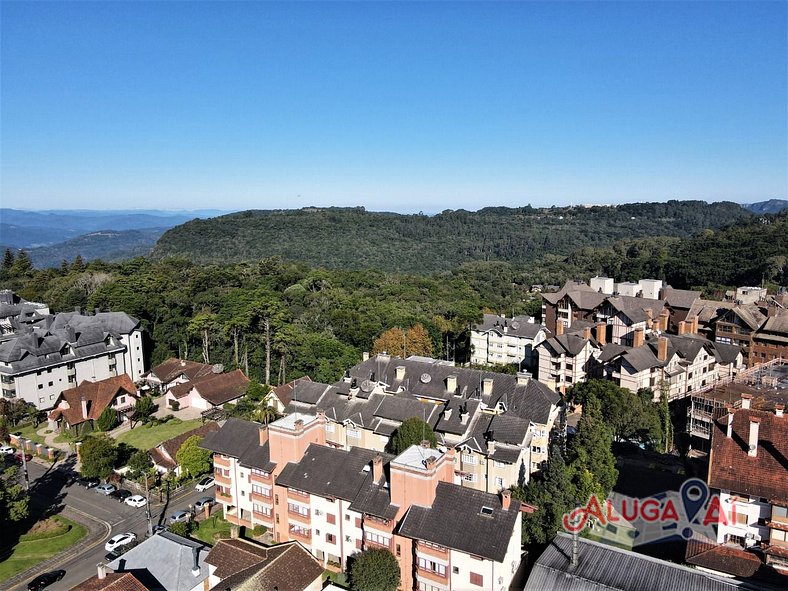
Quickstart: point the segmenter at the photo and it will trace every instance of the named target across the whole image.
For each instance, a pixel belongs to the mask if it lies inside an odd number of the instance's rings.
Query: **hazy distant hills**
[[[757,214],[776,214],[788,208],[788,200],[772,199],[766,201],[743,205],[745,208]]]
[[[99,258],[109,261],[118,261],[149,253],[160,235],[167,229],[198,217],[207,217],[227,212],[216,210],[177,211],[153,210],[62,210],[30,211],[2,208],[0,212],[0,248],[26,249],[36,267],[57,266],[63,259],[71,261],[79,254],[86,260]]]
[[[257,260],[273,256],[330,268],[359,269],[372,268],[390,271],[433,272],[452,268],[469,261],[499,260],[526,264],[551,254],[564,255],[586,246],[606,246],[623,239],[653,236],[689,236],[705,228],[718,228],[753,215],[738,204],[727,202],[709,204],[701,201],[671,201],[664,203],[629,204],[616,206],[533,208],[529,206],[516,208],[492,207],[473,212],[448,210],[434,216],[371,212],[361,208],[306,208],[298,210],[246,211],[204,220],[193,220],[163,233],[152,253],[153,258],[183,257],[198,263],[213,263]]]

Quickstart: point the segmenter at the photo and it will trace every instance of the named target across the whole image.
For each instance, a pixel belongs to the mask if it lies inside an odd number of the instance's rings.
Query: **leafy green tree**
[[[612,452],[613,431],[606,423],[602,414],[600,401],[594,396],[589,396],[585,401],[577,432],[569,447],[570,464],[575,476],[576,493],[584,503],[591,494],[597,494],[604,499],[616,483],[618,472],[615,466],[615,458]]]
[[[211,459],[211,452],[198,446],[203,438],[197,435],[194,435],[185,440],[176,454],[176,459],[181,468],[182,472],[191,476],[197,476],[210,471],[212,466]]]
[[[135,419],[144,422],[152,415],[155,410],[155,405],[151,396],[143,396],[137,400],[135,404],[135,410],[134,415]]]
[[[395,591],[400,581],[400,570],[396,559],[392,553],[383,548],[372,548],[362,552],[355,556],[351,567],[350,577],[352,591]]]
[[[144,450],[135,450],[130,457],[127,465],[130,470],[132,477],[135,478],[148,471],[152,464],[148,452]]]
[[[402,422],[392,436],[389,445],[391,452],[397,455],[401,453],[414,444],[418,445],[425,440],[429,442],[431,447],[437,446],[437,439],[431,427],[419,417],[412,417]]]
[[[29,498],[19,478],[19,468],[14,466],[5,469],[0,476],[0,526],[5,532],[7,527],[13,523],[19,522],[27,517],[29,512]]]
[[[81,474],[87,478],[100,478],[105,479],[111,474],[117,460],[118,452],[115,441],[110,437],[104,433],[90,435],[85,438],[80,447]]]
[[[271,390],[270,386],[265,386],[254,380],[250,380],[245,392],[245,396],[250,400],[257,403],[263,401]]]
[[[118,423],[118,416],[117,411],[110,406],[107,406],[102,412],[97,421],[96,424],[97,429],[104,432],[112,430]]]
[[[195,527],[195,523],[190,520],[186,522],[178,522],[168,525],[168,530],[172,533],[184,537],[188,537]]]

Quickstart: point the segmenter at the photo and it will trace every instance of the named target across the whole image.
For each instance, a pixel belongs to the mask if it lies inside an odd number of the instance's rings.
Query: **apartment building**
[[[473,327],[471,331],[471,342],[472,348],[471,363],[481,365],[504,364],[508,365],[517,364],[520,369],[527,368],[533,368],[536,364],[536,356],[533,350],[538,344],[546,339],[549,333],[545,327],[535,323],[534,317],[524,316],[515,316],[511,318],[490,314],[484,314],[482,323]]]
[[[11,290],[5,289],[0,291],[0,336],[14,333],[23,330],[25,326],[29,326],[41,321],[50,314],[49,305],[41,303],[30,302],[20,297]]]
[[[370,547],[384,547],[393,553],[401,569],[401,589],[507,589],[520,562],[521,530],[521,506],[505,491],[498,495],[455,485],[455,451],[413,445],[397,457],[373,450],[358,448],[342,449],[325,445],[325,415],[314,415],[289,415],[267,426],[241,421],[228,421],[217,434],[209,434],[201,444],[214,452],[217,498],[230,522],[251,526],[258,522],[271,528],[277,542],[298,541],[326,566],[344,570],[351,555]],[[263,468],[251,471],[252,463]]]
[[[714,335],[717,342],[736,345],[742,348],[745,358],[749,358],[752,339],[754,334],[767,319],[756,304],[737,305],[723,312],[716,320],[714,327]]]
[[[21,326],[19,331],[0,338],[0,381],[2,385],[2,396],[7,399],[21,399],[43,410],[52,408],[63,390],[75,387],[85,381],[95,382],[126,373],[133,380],[139,379],[144,371],[144,357],[142,347],[142,328],[138,320],[124,313],[99,312],[88,316],[74,312],[46,316],[34,324]]]
[[[593,323],[597,308],[605,301],[606,295],[594,289],[582,281],[573,281],[569,280],[557,293],[542,293],[542,322],[552,334],[558,335],[558,324],[562,323],[565,329],[569,329],[575,321],[580,320]]]
[[[780,309],[770,309],[772,315],[768,317],[761,327],[753,334],[748,362],[750,366],[759,363],[767,363],[776,359],[788,359],[788,310]]]
[[[749,397],[743,397],[741,408],[729,410],[714,420],[708,476],[709,487],[720,495],[721,504],[726,513],[717,526],[717,543],[738,544],[742,549],[759,547],[764,554],[766,563],[783,573],[788,575],[788,482],[785,462],[788,455],[788,419],[784,414],[784,405],[778,404],[773,412],[751,409]]]
[[[457,475],[463,485],[497,493],[502,477],[505,487],[527,481],[529,474],[538,469],[547,458],[549,434],[560,412],[560,394],[525,374],[509,375],[455,367],[451,363],[433,359],[412,357],[407,359],[378,355],[348,370],[344,379],[333,385],[299,382],[294,388],[286,414],[323,412],[326,418],[326,444],[345,449],[355,446],[384,451],[392,435],[403,421],[411,417],[421,417],[435,432],[441,445],[455,447],[465,443],[473,447],[477,464],[476,479],[458,466]],[[508,429],[489,428],[494,416],[518,418],[520,424],[528,426],[528,431],[516,443]],[[520,445],[520,453],[514,454],[511,446]],[[519,422],[506,419],[501,425]]]
[[[539,358],[538,371],[538,380],[550,388],[564,393],[575,384],[585,381],[595,376],[595,355],[606,342],[607,334],[606,324],[599,323],[593,330],[587,322],[575,321],[574,325],[576,329],[582,325],[582,330],[575,330],[565,333],[563,326],[559,323],[557,335],[541,343],[537,348],[537,353]]]

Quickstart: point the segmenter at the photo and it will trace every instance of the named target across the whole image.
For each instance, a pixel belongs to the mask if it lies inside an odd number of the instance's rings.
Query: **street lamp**
[[[23,467],[23,471],[25,483],[25,490],[29,490],[29,478],[27,468],[25,453],[25,443],[28,441],[25,439],[20,437],[19,440],[21,447],[21,458]]]

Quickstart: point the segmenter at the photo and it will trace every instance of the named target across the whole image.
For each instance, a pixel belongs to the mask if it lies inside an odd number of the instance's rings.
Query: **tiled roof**
[[[727,413],[716,419],[712,430],[711,451],[709,459],[709,487],[729,491],[754,497],[762,497],[784,503],[788,503],[788,427],[788,416],[778,417],[773,413],[751,409],[737,409],[734,414],[732,438],[727,437]],[[760,418],[756,457],[749,457],[748,452],[749,446],[750,418]]]
[[[176,454],[186,440],[193,436],[197,436],[204,437],[210,433],[218,432],[220,428],[217,422],[209,422],[200,426],[163,442],[149,452],[154,463],[170,469],[177,468]]]
[[[273,471],[275,464],[270,461],[270,453],[268,441],[262,447],[259,443],[259,432],[263,425],[254,422],[230,418],[226,421],[217,432],[208,433],[199,446],[224,455],[239,459],[241,464],[247,467],[255,468],[269,472]]]
[[[558,355],[565,354],[571,357],[578,355],[585,348],[589,341],[580,334],[576,333],[567,333],[565,334],[553,337],[544,341],[538,346],[548,346]]]
[[[213,366],[188,360],[183,360],[171,358],[151,369],[148,373],[154,375],[162,384],[168,384],[183,374],[190,380],[207,375],[213,372]]]
[[[108,572],[102,580],[94,576],[71,588],[71,591],[148,591],[148,587],[144,585],[136,578],[134,574],[129,572],[121,573],[116,573]]]
[[[669,307],[689,310],[693,304],[700,296],[702,292],[696,291],[676,289],[669,287],[665,287],[662,291],[661,295]]]
[[[311,378],[308,376],[303,376],[280,386],[273,388],[271,393],[280,401],[282,405],[287,406],[292,399],[293,391],[295,385],[302,382],[310,382]]]
[[[634,323],[646,321],[649,317],[646,311],[651,309],[651,317],[655,319],[664,308],[665,304],[665,300],[654,300],[646,298],[626,296],[618,296],[614,297],[608,297],[607,300],[613,308],[625,315]]]
[[[492,314],[484,314],[482,323],[475,326],[473,330],[480,332],[494,331],[501,335],[505,334],[530,339],[534,339],[540,331],[546,329],[538,323],[534,322],[534,318],[527,316],[516,316],[512,318],[507,318]]]
[[[205,562],[217,568],[212,575],[224,580],[231,575],[247,568],[265,561],[269,556],[269,549],[251,541],[239,538],[223,539],[216,542],[206,557]]]
[[[210,374],[196,379],[191,382],[192,389],[196,389],[202,398],[215,406],[218,406],[243,396],[249,383],[249,379],[246,376],[239,368],[231,372],[218,374]]]
[[[56,408],[48,414],[51,419],[56,420],[62,416],[69,425],[76,425],[88,420],[97,420],[105,408],[110,405],[117,395],[123,395],[136,396],[137,390],[130,377],[126,373],[95,382],[83,381],[78,387],[62,391],[60,399],[68,403],[69,408]],[[83,417],[82,400],[84,396],[87,406],[87,417]]]
[[[766,319],[766,317],[755,304],[748,304],[744,305],[735,305],[727,315],[734,314],[740,318],[751,330],[756,330],[763,324]]]
[[[503,510],[500,496],[444,482],[439,482],[436,489],[436,495],[431,507],[412,505],[399,526],[399,534],[411,538],[430,542],[453,549],[499,562],[504,560],[520,508],[520,501],[512,500],[508,510]],[[482,514],[482,507],[489,507],[491,514]]]
[[[760,333],[776,333],[781,334],[784,336],[788,336],[788,313],[782,311],[776,315],[768,318],[761,329]]]
[[[750,552],[724,545],[720,545],[707,538],[700,539],[694,536],[687,542],[686,553],[686,563],[739,577],[751,577],[760,569],[763,563],[757,556]]]
[[[613,591],[663,591],[667,589],[679,591],[733,591],[741,586],[739,582],[723,579],[700,571],[586,539],[578,537],[578,560],[574,567],[570,562],[572,551],[572,537],[560,532],[537,559],[523,591],[563,590],[568,591],[599,591],[603,589]]]
[[[700,324],[707,324],[718,318],[735,305],[733,302],[727,302],[711,300],[707,300],[698,298],[692,305],[687,315],[687,319],[697,316]]]

